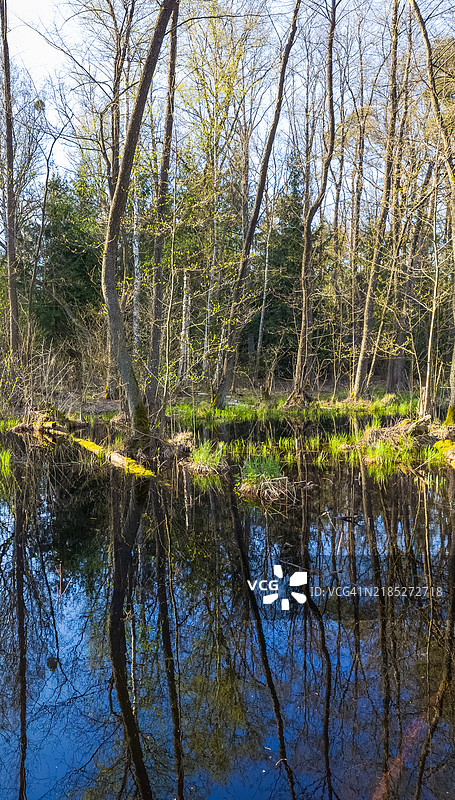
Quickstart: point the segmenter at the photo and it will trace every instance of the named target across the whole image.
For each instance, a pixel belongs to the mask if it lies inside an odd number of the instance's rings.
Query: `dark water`
[[[455,551],[455,475],[401,474],[378,486],[363,467],[318,471],[300,463],[300,485],[297,505],[269,512],[248,506],[230,486],[202,488],[177,467],[161,481],[141,483],[115,469],[75,461],[74,449],[48,450],[27,445],[11,461],[1,480],[0,531],[1,628],[0,659],[0,795],[2,799],[201,798],[235,800],[298,798],[370,800],[454,798],[455,768],[453,655]],[[308,572],[308,587],[289,587],[289,576],[296,571]],[[254,581],[274,581],[274,565],[283,567],[276,591]],[[290,593],[304,589],[309,599],[300,605]],[[278,592],[278,601],[265,606],[263,596]]]

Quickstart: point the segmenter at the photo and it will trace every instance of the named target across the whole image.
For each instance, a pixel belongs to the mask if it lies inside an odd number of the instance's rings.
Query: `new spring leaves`
[[[253,592],[257,586],[263,594],[263,605],[270,605],[276,602],[279,597],[279,581],[284,580],[282,565],[273,565],[274,576],[279,580],[247,581],[249,587]],[[308,576],[307,572],[297,571],[290,576],[289,583],[289,587],[299,587],[308,583]],[[297,591],[291,591],[291,596],[300,604],[306,603],[306,595]],[[288,598],[281,598],[281,610],[288,611],[290,607],[290,603]]]

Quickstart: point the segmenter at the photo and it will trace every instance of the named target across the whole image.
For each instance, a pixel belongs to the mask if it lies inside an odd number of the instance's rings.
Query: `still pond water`
[[[4,800],[179,798],[217,800],[313,799],[320,800],[430,800],[455,797],[455,692],[452,678],[455,560],[455,473],[408,472],[377,484],[364,466],[317,468],[307,459],[300,462],[296,504],[267,510],[247,505],[229,484],[203,486],[176,465],[158,482],[140,482],[107,466],[89,464],[64,445],[48,451],[24,441],[2,473],[0,515],[1,642],[0,647],[0,797]],[[295,571],[307,572],[308,585],[294,589],[288,582]],[[306,593],[306,602],[299,604],[290,592]],[[265,594],[279,594],[277,601],[264,603]]]

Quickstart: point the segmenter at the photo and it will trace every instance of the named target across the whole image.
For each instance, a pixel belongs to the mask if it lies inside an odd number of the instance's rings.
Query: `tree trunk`
[[[352,371],[350,371],[350,382],[354,373],[358,338],[358,315],[357,311],[359,304],[356,278],[357,274],[358,250],[360,227],[360,215],[363,186],[365,139],[366,115],[364,108],[364,85],[363,54],[359,35],[360,73],[360,109],[357,113],[359,129],[352,180],[351,217],[349,240],[349,271],[351,282],[351,314],[352,336]]]
[[[152,495],[155,519],[157,524],[156,531],[156,558],[157,592],[159,611],[159,626],[161,630],[161,635],[172,720],[174,753],[176,774],[176,800],[184,800],[184,781],[183,752],[178,684],[176,678],[176,671],[172,645],[166,583],[166,555],[165,544],[170,528],[160,495],[156,486],[152,486]],[[166,543],[170,546],[170,542]]]
[[[154,258],[151,342],[148,366],[149,374],[146,384],[145,391],[148,405],[150,410],[157,411],[160,404],[158,379],[159,373],[163,318],[163,289],[162,258],[164,242],[169,173],[174,115],[175,77],[177,46],[177,30],[179,7],[177,2],[173,2],[170,36],[170,44],[168,68],[168,80],[163,147],[157,203],[157,234],[155,238],[153,260]]]
[[[147,97],[169,19],[176,6],[175,0],[164,0],[159,12],[152,38],[140,78],[125,142],[124,152],[120,166],[114,194],[110,207],[103,255],[102,272],[102,289],[107,308],[109,328],[113,353],[118,366],[128,407],[132,429],[143,433],[149,433],[148,418],[133,368],[132,361],[127,345],[122,313],[120,307],[116,286],[117,246],[121,222],[125,210],[134,159]]]
[[[19,333],[18,310],[16,265],[16,201],[14,181],[13,119],[11,91],[9,50],[7,32],[7,0],[0,0],[0,15],[2,31],[3,68],[5,129],[6,151],[6,177],[7,225],[6,236],[8,296],[9,300],[9,342],[11,355],[16,356],[19,349]]]
[[[394,273],[393,298],[393,337],[394,346],[389,353],[386,388],[387,393],[403,389],[405,384],[404,357],[403,347],[405,340],[405,328],[403,322],[407,317],[402,318],[402,309],[406,310],[407,276],[406,261],[401,256],[401,249],[404,239],[404,229],[407,223],[402,224],[400,208],[401,204],[400,194],[403,188],[402,163],[405,130],[407,125],[409,105],[409,75],[413,46],[412,37],[411,14],[409,10],[408,41],[408,50],[403,81],[402,93],[404,97],[403,104],[403,110],[399,127],[398,144],[392,188],[393,195],[392,206],[392,230]],[[404,261],[404,270],[402,265]]]
[[[213,404],[219,408],[224,408],[233,381],[236,353],[241,326],[239,317],[241,308],[242,296],[249,261],[249,257],[254,235],[256,228],[265,187],[268,165],[280,116],[283,98],[286,69],[296,32],[298,14],[301,0],[296,0],[291,27],[281,61],[280,71],[274,115],[267,139],[260,167],[258,184],[255,199],[243,245],[241,258],[238,273],[233,289],[231,306],[226,335],[226,351],[224,358],[223,370],[220,383],[215,393]]]
[[[27,647],[26,624],[26,609],[24,597],[24,580],[25,570],[24,549],[26,540],[24,535],[25,519],[22,491],[22,480],[17,481],[18,476],[16,476],[17,486],[14,522],[14,549],[16,592],[16,609],[19,651],[18,675],[20,710],[20,755],[19,778],[19,800],[26,800],[26,766],[27,740]]]
[[[139,729],[132,707],[128,689],[127,661],[126,657],[127,651],[125,628],[125,611],[124,606],[127,589],[128,575],[132,567],[132,552],[141,519],[143,503],[136,498],[134,488],[131,492],[128,513],[122,530],[118,522],[119,500],[113,487],[112,500],[116,507],[112,508],[113,541],[112,545],[113,561],[112,591],[108,622],[108,638],[113,677],[119,706],[122,718],[127,746],[135,769],[135,778],[142,800],[155,800],[145,765]]]

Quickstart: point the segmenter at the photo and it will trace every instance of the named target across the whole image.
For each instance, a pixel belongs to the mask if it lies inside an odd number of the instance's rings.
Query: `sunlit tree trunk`
[[[256,354],[255,377],[257,380],[258,376],[263,338],[265,312],[267,300],[268,280],[269,256],[270,239],[273,226],[273,214],[274,208],[272,203],[266,241],[264,275],[262,301],[258,337]]]

